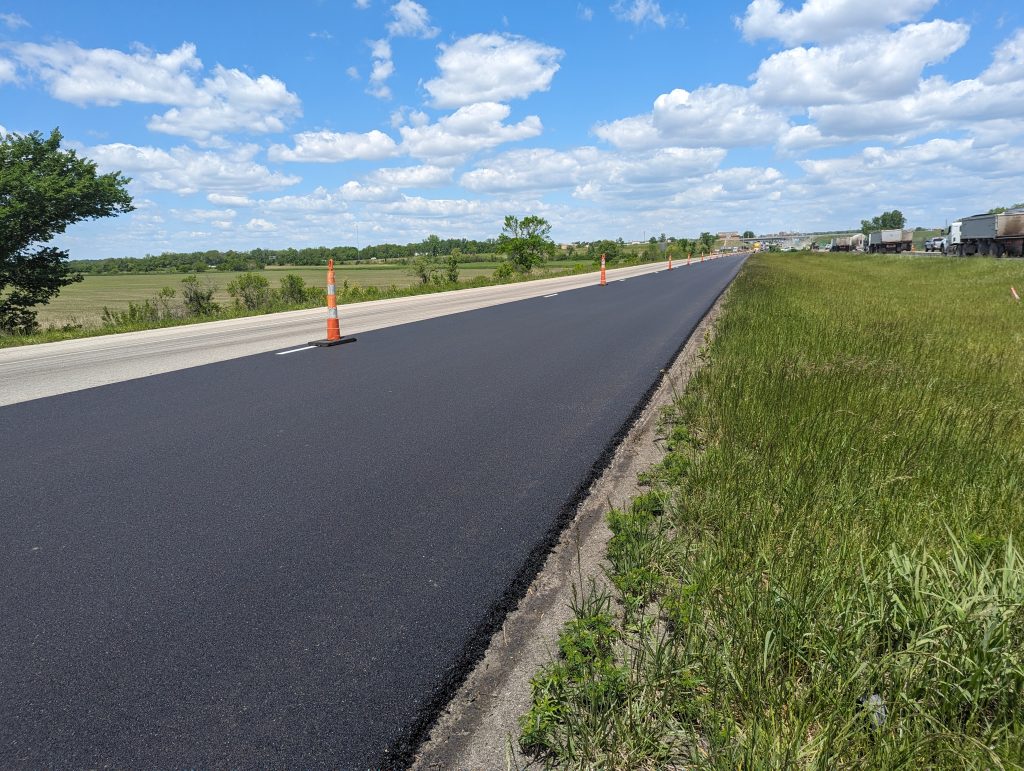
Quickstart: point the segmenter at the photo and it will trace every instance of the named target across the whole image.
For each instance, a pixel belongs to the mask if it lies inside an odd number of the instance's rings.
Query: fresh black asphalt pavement
[[[400,765],[532,573],[582,488],[672,357],[742,264],[738,255],[700,265],[365,333],[353,344],[281,355],[261,354],[0,408],[0,768],[373,768]]]

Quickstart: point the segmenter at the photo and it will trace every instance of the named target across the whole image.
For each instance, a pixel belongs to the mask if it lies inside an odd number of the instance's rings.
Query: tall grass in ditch
[[[1024,284],[1024,265],[1014,262],[845,256],[773,255],[753,258],[737,280],[703,367],[665,420],[669,453],[650,475],[651,488],[626,511],[611,511],[610,575],[615,597],[591,589],[562,635],[559,657],[534,678],[534,707],[523,717],[521,745],[551,765],[618,767],[1020,768],[1024,761],[1024,310],[1010,299],[1009,284]]]

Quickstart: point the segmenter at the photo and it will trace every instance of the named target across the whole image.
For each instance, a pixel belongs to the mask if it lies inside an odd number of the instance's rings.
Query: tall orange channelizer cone
[[[606,258],[605,254],[601,254],[600,280],[600,286],[606,286]]]
[[[337,308],[334,263],[333,259],[329,259],[328,263],[327,286],[327,309],[328,313],[327,324],[327,337],[321,340],[310,341],[309,345],[325,347],[355,342],[355,337],[343,338],[341,335]]]
[[[690,266],[692,257],[692,254],[688,253],[687,258],[687,266]]]
[[[668,270],[673,270],[672,254],[670,250],[668,253]]]

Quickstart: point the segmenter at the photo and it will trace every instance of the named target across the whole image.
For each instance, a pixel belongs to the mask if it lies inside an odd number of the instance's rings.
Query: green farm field
[[[118,275],[86,275],[83,281],[64,288],[52,302],[39,308],[39,321],[42,326],[75,323],[90,325],[99,323],[104,306],[122,311],[130,302],[138,303],[151,298],[164,287],[177,288],[184,276],[180,274],[122,274]],[[412,286],[417,280],[406,266],[389,266],[361,265],[336,268],[336,279],[339,284],[347,280],[351,286],[374,286],[379,288]],[[279,286],[281,277],[290,273],[301,276],[309,286],[323,285],[326,280],[326,268],[302,267],[268,268],[260,273],[269,280],[271,287]],[[200,275],[200,281],[208,281],[218,289],[214,300],[223,303],[231,302],[226,287],[239,274],[231,272],[207,272]],[[474,263],[460,266],[460,278],[467,279],[492,274],[496,263]]]
[[[976,258],[786,253],[753,255],[733,285],[700,369],[663,420],[668,455],[647,476],[651,489],[624,509],[610,511],[609,589],[582,590],[560,639],[556,658],[533,678],[533,707],[522,719],[521,745],[547,767],[630,769],[679,768],[1024,769],[1024,304],[1013,300],[1009,287],[1024,288],[1024,261]]]

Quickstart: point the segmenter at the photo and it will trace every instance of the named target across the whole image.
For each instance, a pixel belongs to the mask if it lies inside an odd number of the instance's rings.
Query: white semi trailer
[[[947,232],[945,253],[961,256],[980,254],[990,256],[1024,256],[1024,208],[1016,208],[1000,213],[974,215],[952,223]]]
[[[913,231],[908,229],[886,229],[868,233],[867,250],[872,253],[887,252],[891,253],[896,252],[913,251]]]
[[[837,236],[833,238],[830,244],[830,251],[837,252],[864,251],[865,236],[859,233],[857,234],[842,236]]]

